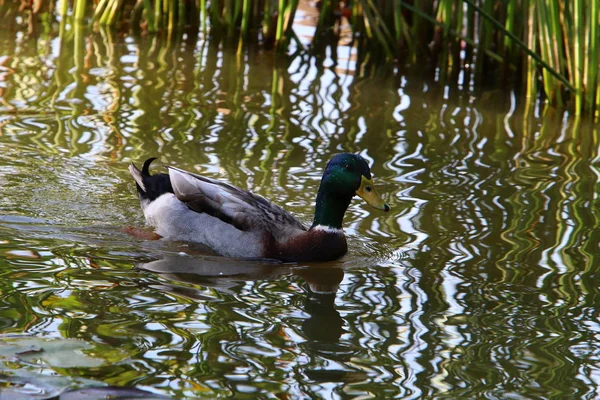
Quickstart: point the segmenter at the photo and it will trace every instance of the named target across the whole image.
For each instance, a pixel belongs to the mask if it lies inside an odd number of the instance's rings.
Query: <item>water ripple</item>
[[[530,109],[517,94],[473,90],[424,80],[418,72],[368,67],[348,43],[339,59],[360,69],[347,72],[329,53],[324,66],[294,58],[273,60],[269,53],[251,49],[238,54],[218,38],[171,42],[161,35],[116,37],[103,27],[94,32],[59,22],[42,26],[39,34],[27,34],[25,24],[0,32],[0,180],[3,195],[0,200],[0,328],[5,332],[79,339],[104,348],[109,365],[94,369],[79,368],[59,373],[91,377],[113,385],[145,386],[174,397],[245,397],[505,398],[595,398],[599,379],[597,289],[598,266],[598,127],[553,110]],[[150,157],[247,188],[276,202],[310,225],[322,171],[331,155],[345,150],[360,153],[371,165],[377,188],[393,208],[388,214],[372,209],[356,198],[343,221],[350,250],[342,260],[322,265],[272,265],[213,257],[185,244],[128,237],[120,228],[145,225],[126,165]]]

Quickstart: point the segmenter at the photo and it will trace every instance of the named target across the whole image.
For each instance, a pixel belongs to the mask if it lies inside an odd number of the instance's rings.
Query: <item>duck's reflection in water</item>
[[[305,303],[305,312],[311,316],[303,322],[302,329],[307,338],[315,341],[332,342],[337,342],[343,333],[343,320],[339,313],[334,307],[337,290],[344,276],[344,272],[341,268],[333,267],[318,267],[312,266],[294,271],[295,274],[303,278],[310,290]]]
[[[265,261],[257,261],[239,260],[207,255],[206,256],[168,255],[161,259],[149,262],[136,264],[137,268],[158,274],[167,281],[156,284],[151,284],[150,287],[188,298],[205,301],[216,300],[203,290],[194,285],[215,289],[223,293],[234,295],[236,292],[234,288],[247,281],[283,279],[292,275],[300,276],[309,288],[304,310],[310,317],[303,322],[302,329],[308,340],[336,342],[343,333],[343,320],[334,306],[337,291],[345,273],[341,268],[333,266],[319,266],[301,267]],[[175,282],[188,283],[194,286],[180,285]]]
[[[344,270],[333,263],[324,264],[319,266],[306,266],[290,265],[260,261],[235,260],[217,256],[191,256],[169,255],[159,260],[137,264],[137,268],[157,273],[164,281],[149,285],[156,289],[195,300],[206,301],[218,301],[219,297],[214,295],[214,290],[224,294],[239,296],[242,287],[250,281],[288,280],[295,275],[303,279],[306,286],[306,294],[303,310],[308,315],[299,328],[307,341],[300,344],[310,355],[312,361],[303,367],[304,375],[315,382],[334,381],[348,381],[364,379],[364,373],[356,377],[357,372],[350,369],[336,367],[337,363],[327,367],[323,366],[319,359],[333,357],[339,361],[348,359],[361,350],[340,339],[344,333],[344,320],[335,307],[336,294],[344,277]],[[286,318],[287,322],[295,319]]]
[[[162,258],[154,261],[136,264],[136,268],[156,273],[169,282],[165,282],[150,285],[151,287],[193,299],[202,300],[214,300],[214,298],[207,298],[205,291],[191,286],[184,286],[172,282],[180,282],[215,289],[223,293],[232,295],[236,294],[234,288],[246,281],[271,280],[291,274],[291,267],[274,262],[240,260],[210,255],[195,256],[181,255],[167,255]]]
[[[301,330],[308,341],[302,345],[311,359],[301,370],[308,381],[317,384],[332,382],[357,382],[365,380],[367,376],[363,371],[357,370],[346,363],[363,350],[341,337],[347,333],[344,327],[345,321],[335,307],[335,301],[339,286],[345,276],[342,268],[329,266],[314,266],[296,270],[293,273],[303,278],[310,289],[304,305],[304,311],[310,316],[302,322]]]
[[[207,255],[199,256],[177,255],[167,255],[162,258],[154,261],[136,264],[136,268],[152,272],[164,278],[165,282],[150,285],[151,287],[183,296],[188,298],[200,300],[207,300],[205,291],[186,285],[179,285],[177,282],[215,289],[223,293],[236,294],[235,287],[245,282],[285,279],[293,275],[301,277],[305,282],[308,289],[307,312],[311,315],[325,315],[320,310],[326,308],[331,309],[325,314],[332,315],[336,293],[344,276],[343,270],[330,264],[322,266],[301,267],[295,264],[283,264],[266,260],[253,261],[232,259],[218,256]]]

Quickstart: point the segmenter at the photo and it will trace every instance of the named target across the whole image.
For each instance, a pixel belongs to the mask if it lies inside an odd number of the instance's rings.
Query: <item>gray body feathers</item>
[[[156,233],[167,239],[197,242],[208,246],[218,253],[229,257],[250,258],[264,258],[269,252],[269,248],[305,232],[306,228],[289,213],[280,207],[259,196],[225,183],[173,167],[168,167],[169,174],[163,174],[169,181],[168,189],[161,193],[150,194],[146,191],[151,185],[149,180],[160,175],[146,176],[147,170],[140,171],[133,165],[129,169],[137,184],[142,206],[147,222],[155,228]]]

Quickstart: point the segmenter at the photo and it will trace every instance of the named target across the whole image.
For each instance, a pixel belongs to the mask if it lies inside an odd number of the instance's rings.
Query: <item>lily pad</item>
[[[63,400],[103,400],[107,399],[120,400],[134,399],[155,400],[165,400],[170,398],[139,389],[123,387],[107,386],[101,382],[87,379],[38,374],[24,370],[13,370],[0,373],[0,400],[48,400],[52,399]]]
[[[27,363],[42,363],[49,366],[62,368],[83,367],[97,367],[105,364],[105,360],[93,357],[85,353],[84,350],[92,349],[92,346],[83,341],[72,339],[49,339],[27,336],[0,336],[0,359],[4,358],[9,360],[20,361]]]
[[[88,382],[84,379],[75,379],[63,376],[45,375],[32,372],[25,370],[4,370],[0,375],[0,400],[37,400],[54,399],[70,388],[92,383],[93,381]]]

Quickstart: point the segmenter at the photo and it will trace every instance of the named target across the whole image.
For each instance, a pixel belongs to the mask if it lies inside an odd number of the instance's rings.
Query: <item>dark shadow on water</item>
[[[285,279],[294,275],[303,278],[311,295],[334,299],[339,285],[345,275],[341,268],[333,266],[329,263],[325,266],[313,266],[303,267],[296,264],[284,264],[268,260],[243,260],[210,255],[173,255],[169,254],[160,259],[148,262],[136,263],[135,268],[155,273],[166,280],[213,288],[226,293],[232,293],[231,289],[246,281]],[[163,290],[178,292],[194,299],[193,289],[183,290],[182,286],[170,283],[166,283],[159,287]]]
[[[290,268],[279,264],[260,261],[250,261],[233,259],[217,256],[206,255],[198,256],[176,255],[167,255],[160,259],[149,262],[135,264],[136,268],[152,272],[158,275],[165,280],[213,288],[225,293],[233,294],[232,289],[246,281],[276,279],[290,274]],[[176,283],[166,282],[159,285],[153,285],[154,288],[198,300],[206,300],[200,291],[188,286],[183,286]]]

